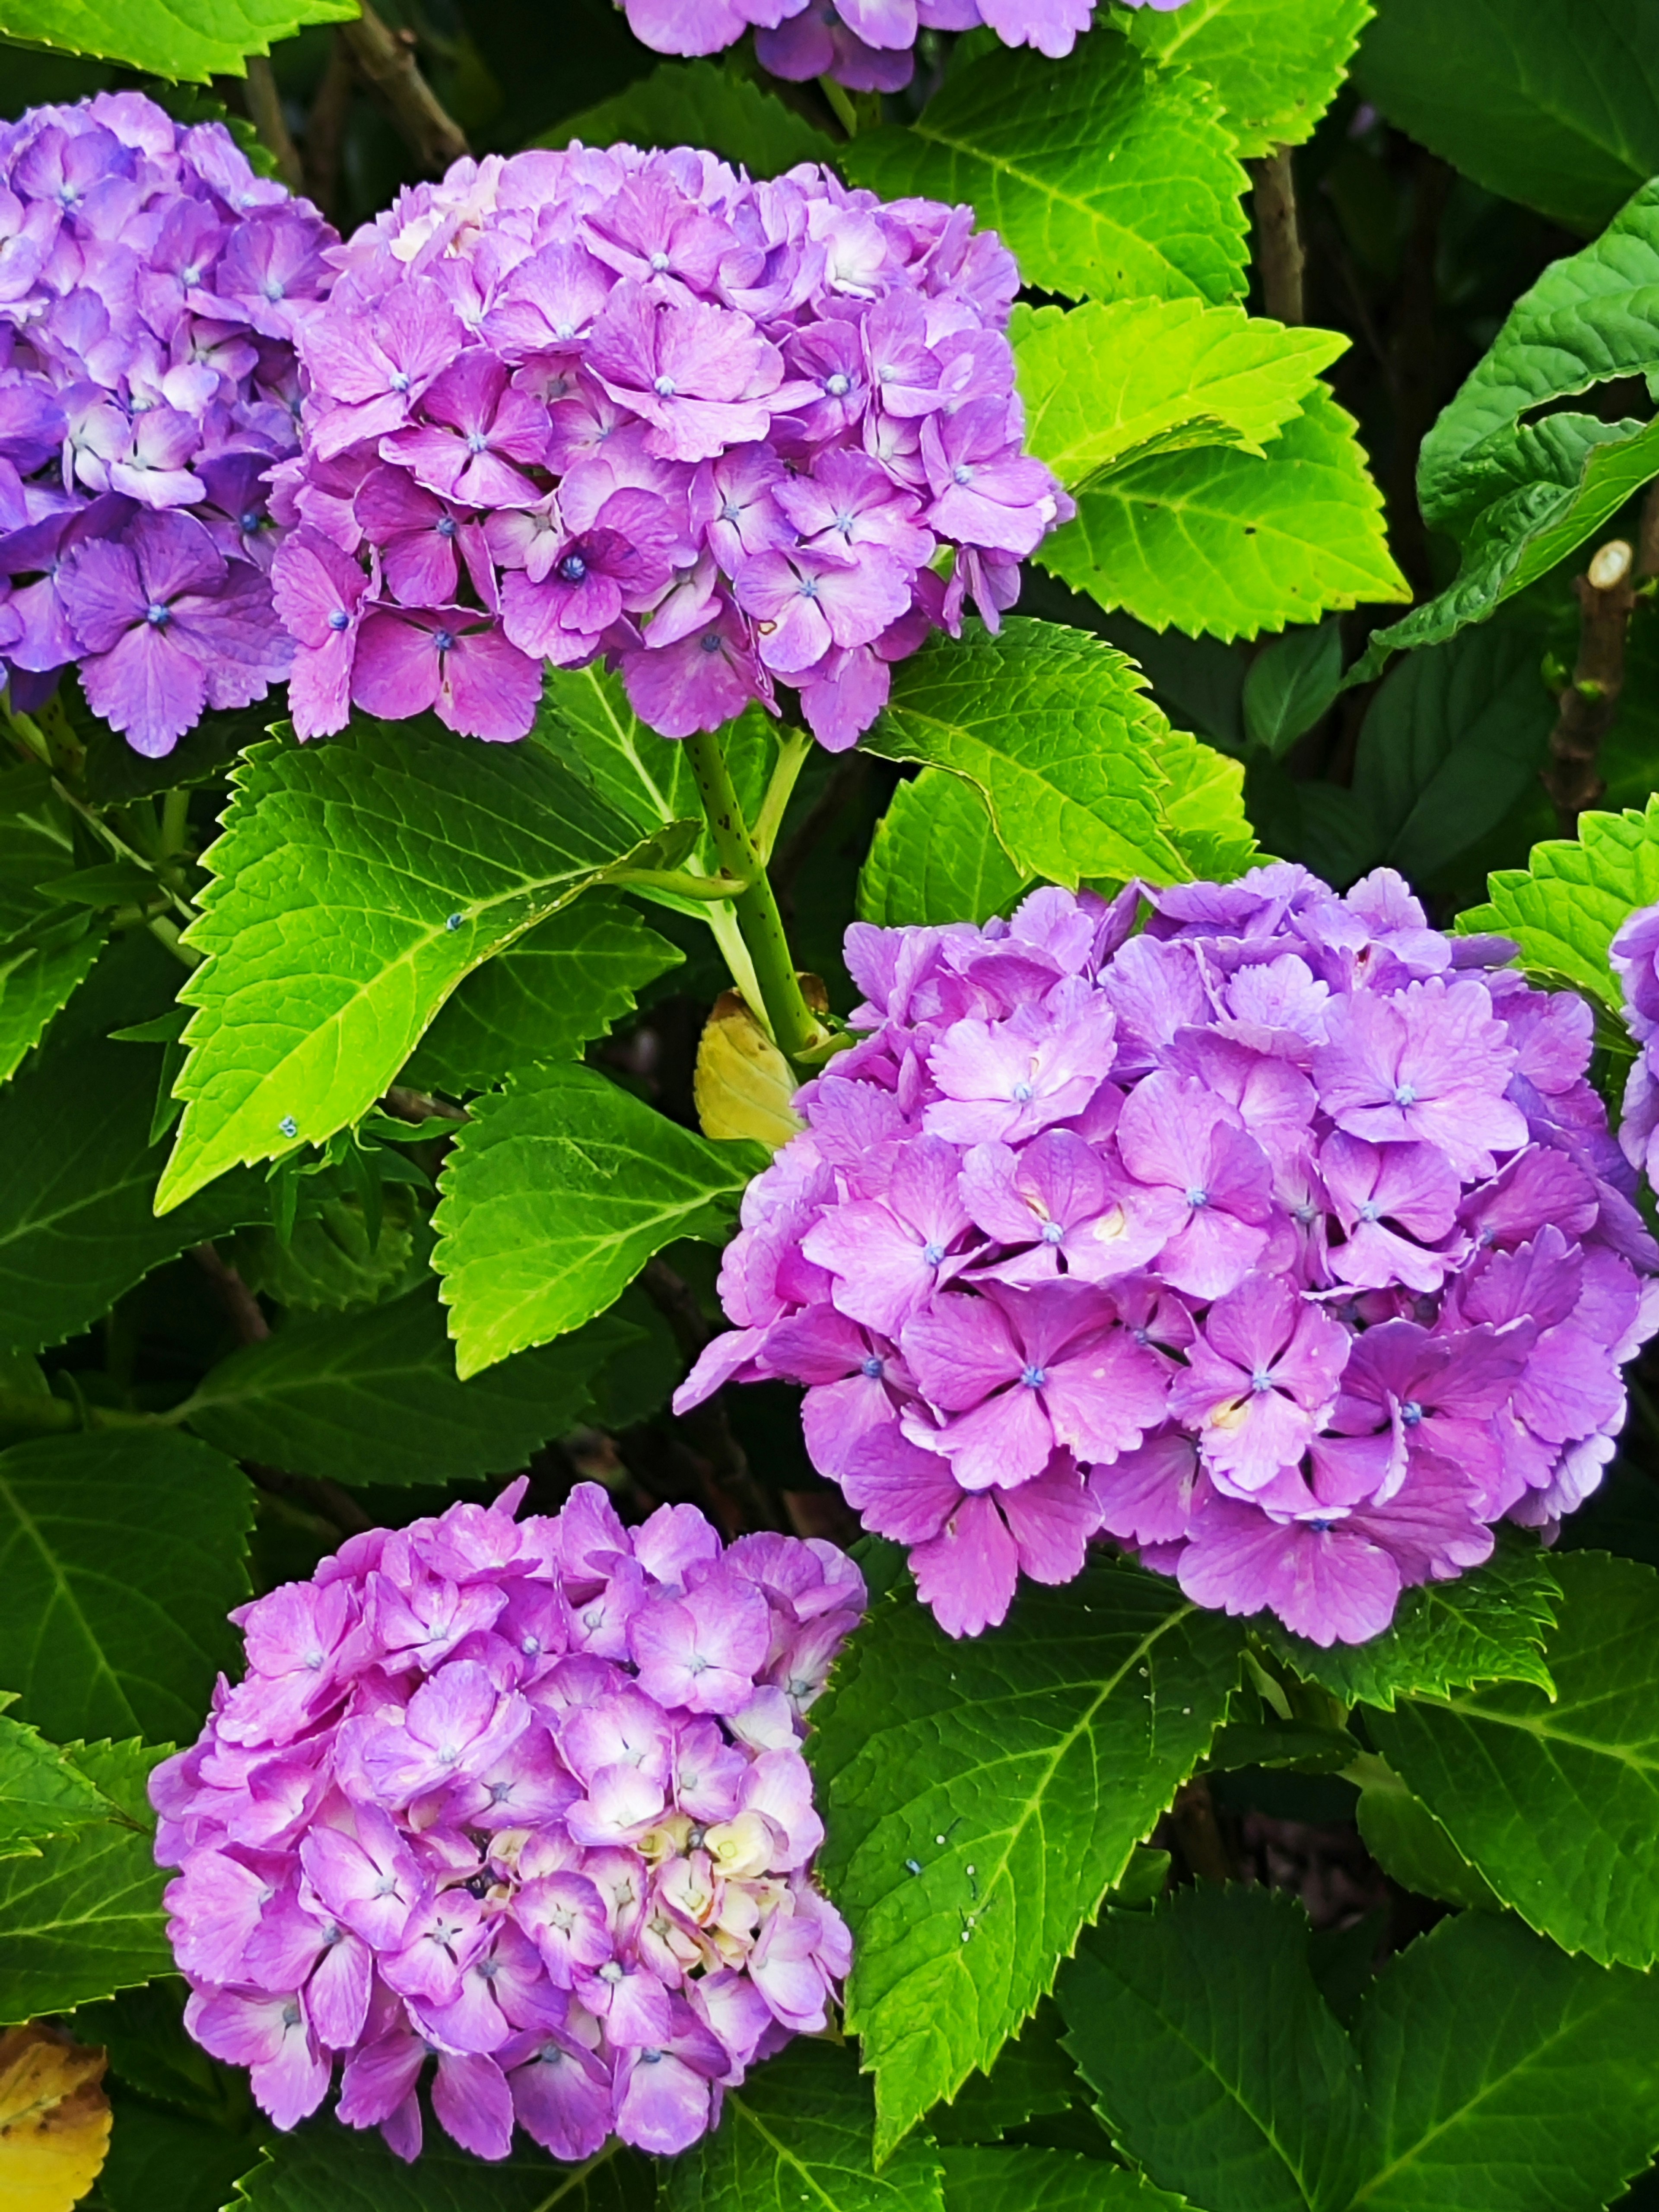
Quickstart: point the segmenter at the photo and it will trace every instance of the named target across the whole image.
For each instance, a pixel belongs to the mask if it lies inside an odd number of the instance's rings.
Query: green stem
[[[620,888],[654,891],[702,902],[716,902],[733,901],[747,886],[743,881],[726,875],[705,876],[684,871],[629,869],[622,871],[609,879]]]
[[[181,787],[169,791],[163,796],[161,827],[161,853],[164,859],[172,860],[184,851],[190,835],[189,815],[191,795],[189,789]]]
[[[748,885],[732,902],[738,925],[750,957],[762,1000],[759,1009],[785,1057],[794,1060],[823,1042],[826,1032],[805,1000],[774,894],[756,841],[746,824],[718,735],[703,732],[684,739],[722,872]]]
[[[828,104],[842,125],[849,140],[857,137],[859,125],[857,112],[853,102],[844,88],[832,77],[826,74],[818,77],[819,87]]]
[[[786,726],[781,734],[778,757],[754,827],[754,842],[763,864],[769,864],[781,826],[799,775],[811,749],[811,739],[806,732]]]

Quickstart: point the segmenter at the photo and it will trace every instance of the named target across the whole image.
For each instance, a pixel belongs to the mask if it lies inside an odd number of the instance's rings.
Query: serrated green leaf
[[[174,1089],[185,1105],[156,1202],[165,1211],[230,1166],[276,1157],[307,1141],[319,1143],[360,1117],[393,1079],[451,992],[494,954],[630,860],[657,859],[660,836],[646,837],[539,746],[488,747],[417,720],[391,727],[363,719],[325,747],[268,743],[252,749],[234,774],[235,794],[220,836],[203,858],[211,877],[187,938],[205,957],[179,995],[196,1010],[185,1035],[191,1054]]]
[[[1200,880],[1229,882],[1246,872],[1260,857],[1254,832],[1244,810],[1244,764],[1184,732],[1164,726],[1148,732],[1149,750],[1170,781],[1159,800],[1165,828],[1191,876]]]
[[[1072,2060],[1061,2044],[1065,2023],[1052,1997],[1044,1997],[1018,2035],[1005,2045],[988,2073],[973,2075],[951,2103],[936,2107],[927,2117],[927,2130],[941,2145],[992,2144],[1035,2117],[1064,2112],[1083,2099],[1082,2086]]]
[[[1418,475],[1419,500],[1430,526],[1462,531],[1517,477],[1516,428],[1526,414],[1610,379],[1644,374],[1659,363],[1659,179],[1639,190],[1601,236],[1578,253],[1553,263],[1516,302],[1486,354],[1423,441]]]
[[[1561,1591],[1557,1562],[1523,1540],[1502,1546],[1486,1565],[1449,1582],[1423,1583],[1403,1593],[1390,1628],[1364,1644],[1319,1647],[1265,1615],[1256,1625],[1268,1647],[1300,1674],[1346,1703],[1358,1701],[1391,1711],[1399,1696],[1439,1695],[1482,1681],[1515,1681],[1531,1685],[1547,1697],[1553,1686],[1544,1649],[1557,1620]]]
[[[55,933],[50,943],[21,937],[0,945],[0,1084],[10,1079],[27,1054],[42,1039],[53,1018],[89,974],[104,946],[103,932],[88,917],[71,924],[67,933]]]
[[[755,178],[773,178],[801,161],[835,167],[840,150],[836,143],[762,84],[732,76],[712,61],[665,62],[610,99],[562,120],[532,143],[560,149],[577,141],[603,148],[620,140],[643,149],[706,148],[742,166]]]
[[[1347,2038],[1317,1990],[1308,1964],[1309,1923],[1300,1902],[1280,1892],[1202,1884],[1175,1893],[1148,1913],[1108,1912],[1063,1973],[1059,1995],[1072,2054],[1098,2098],[1097,2108],[1115,2142],[1159,2186],[1231,2212],[1344,2212],[1358,2172],[1362,2104],[1358,2069]]]
[[[1376,17],[1362,39],[1354,70],[1364,91],[1392,121],[1489,190],[1535,208],[1585,234],[1598,229],[1659,167],[1659,10],[1655,0],[1577,0],[1569,15],[1553,0],[1462,0],[1450,10],[1433,0],[1380,0]]]
[[[0,1855],[110,1817],[110,1803],[68,1758],[60,1746],[45,1740],[33,1727],[0,1714]]]
[[[238,1644],[223,1616],[249,1594],[245,1542],[252,1518],[252,1490],[239,1469],[204,1444],[168,1432],[141,1430],[51,1437],[14,1446],[0,1457],[0,1677],[20,1691],[20,1713],[59,1741],[77,1735],[139,1733],[151,1740],[193,1740],[219,1670],[234,1665]]]
[[[586,1043],[609,1035],[613,1024],[635,1011],[639,989],[684,960],[684,953],[646,925],[633,909],[611,894],[592,893],[536,927],[462,982],[421,1041],[404,1073],[404,1080],[422,1089],[441,1089],[457,1097],[489,1086],[517,1066],[579,1057]]]
[[[1133,462],[1082,495],[1077,517],[1043,541],[1033,558],[1107,609],[1122,607],[1157,630],[1170,627],[1230,640],[1316,620],[1324,612],[1411,596],[1386,544],[1380,494],[1370,477],[1351,417],[1318,386],[1302,410],[1261,456],[1221,447]]]
[[[429,1222],[407,1188],[392,1184],[383,1192],[379,1238],[372,1238],[361,1200],[355,1194],[326,1197],[283,1238],[274,1228],[261,1225],[243,1229],[223,1243],[222,1255],[241,1276],[250,1289],[293,1310],[339,1311],[380,1304],[404,1295],[427,1276],[432,1241]]]
[[[1659,798],[1654,798],[1644,812],[1585,813],[1580,817],[1577,840],[1543,842],[1533,847],[1528,869],[1498,871],[1488,878],[1488,903],[1466,911],[1457,919],[1459,933],[1495,932],[1518,943],[1522,964],[1534,973],[1562,979],[1620,1015],[1623,1004],[1621,989],[1608,964],[1610,941],[1632,911],[1659,900]]]
[[[108,2156],[98,2180],[98,2202],[110,2212],[219,2212],[261,2154],[256,2138],[186,2113],[160,2110],[125,2093],[118,2081],[110,2086],[113,2118]]]
[[[1589,1552],[1563,1554],[1551,1562],[1563,1595],[1546,1654],[1557,1698],[1526,1683],[1498,1683],[1452,1692],[1442,1701],[1413,1697],[1367,1717],[1377,1749],[1443,1826],[1454,1844],[1507,1904],[1540,1932],[1600,1961],[1648,1966],[1659,1957],[1659,1574],[1635,1562]]]
[[[878,2153],[884,2153],[936,2102],[954,2097],[975,2069],[985,2069],[1052,1985],[1057,1968],[1177,1786],[1203,1755],[1236,1680],[1241,1636],[1237,1624],[1188,1606],[1172,1585],[1123,1564],[1099,1561],[1063,1589],[1025,1586],[996,1634],[954,1644],[908,1592],[895,1592],[870,1616],[843,1653],[830,1693],[815,1710],[810,1750],[829,1832],[819,1869],[855,1936],[847,2014],[877,2081]]]
[[[1467,1909],[1500,1911],[1502,1904],[1492,1888],[1456,1849],[1442,1825],[1386,1762],[1371,1753],[1362,1753],[1348,1771],[1348,1778],[1361,1786],[1354,1818],[1367,1848],[1390,1877],[1407,1890]]]
[[[199,1436],[231,1456],[351,1484],[384,1486],[467,1480],[516,1471],[548,1437],[565,1434],[592,1413],[587,1383],[640,1334],[606,1314],[557,1343],[522,1352],[469,1383],[458,1381],[434,1285],[430,1283],[397,1300],[354,1315],[293,1322],[265,1340],[235,1352],[210,1371],[180,1413]]]
[[[1081,631],[1023,619],[1006,622],[995,637],[975,621],[957,641],[937,635],[894,671],[890,702],[864,741],[866,749],[888,758],[938,766],[969,779],[985,794],[999,842],[1020,868],[1072,889],[1086,879],[1182,880],[1188,873],[1160,815],[1168,785],[1152,744],[1166,726],[1145,693],[1144,679],[1127,658]]]
[[[1659,1981],[1568,1957],[1510,1918],[1473,1914],[1444,1920],[1390,1962],[1362,2002],[1356,2030],[1370,2104],[1369,2172],[1352,2204],[1389,2212],[1573,2212],[1608,2203],[1649,2161],[1659,2140]]]
[[[44,1842],[38,1855],[0,1859],[0,2025],[68,2009],[167,1972],[173,1963],[160,1899],[169,1875],[154,1863],[152,1835],[126,1824],[108,1821]]]
[[[76,2008],[76,2032],[79,2040],[106,2048],[112,2073],[121,2082],[153,2101],[218,2122],[249,2118],[245,2078],[211,2057],[185,2029],[183,2014],[191,1990],[176,1972],[116,1994],[106,2001]],[[244,2171],[257,2159],[257,2146],[245,2159]]]
[[[873,2099],[852,2049],[800,2038],[782,2054],[750,2072],[740,2087],[726,2093],[720,2129],[667,2167],[663,2212],[794,2212],[805,2203],[815,2212],[942,2212],[942,2175],[938,2153],[924,2136],[910,2137],[877,2172],[872,2156]]]
[[[1072,310],[1017,306],[1010,331],[1027,419],[1027,447],[1046,461],[1069,490],[1079,491],[1133,459],[1220,444],[1258,454],[1301,410],[1322,372],[1346,349],[1348,341],[1339,334],[1249,317],[1239,307],[1206,307],[1198,300],[1149,298],[1088,303]]]
[[[0,40],[114,61],[164,78],[205,82],[212,75],[243,76],[246,56],[268,54],[272,43],[292,36],[306,24],[347,20],[357,11],[347,0],[215,0],[210,11],[171,4],[171,0],[0,0]]]
[[[1186,2212],[1182,2200],[1156,2188],[1140,2176],[1098,2160],[1064,2151],[1037,2148],[949,2148],[943,2152],[945,2212]]]
[[[1243,684],[1242,702],[1248,738],[1278,758],[1326,713],[1340,689],[1342,651],[1340,624],[1333,619],[1315,628],[1295,629],[1257,653]]]
[[[1000,50],[953,71],[915,124],[865,131],[838,150],[837,163],[849,180],[891,198],[914,195],[972,204],[981,225],[996,229],[1018,258],[1024,283],[1069,298],[1196,297],[1220,304],[1244,290],[1245,223],[1239,197],[1247,182],[1226,128],[1200,80],[1151,68],[1118,32],[1101,26],[1084,36],[1063,64],[1030,49]]]
[[[1016,867],[996,838],[984,799],[975,786],[940,769],[925,768],[914,781],[900,784],[877,828],[858,885],[859,918],[881,926],[937,925],[962,921],[982,923],[994,915],[1007,913],[1036,880]]]
[[[1361,30],[1374,12],[1372,0],[1187,0],[1174,14],[1140,7],[1124,25],[1134,45],[1152,60],[1189,69],[1210,84],[1242,155],[1264,155],[1279,144],[1305,143],[1340,88]]]
[[[330,2116],[319,2116],[269,2145],[259,2165],[240,2182],[230,2212],[249,2206],[252,2212],[649,2212],[656,2196],[654,2164],[615,2142],[581,2166],[559,2164],[519,2136],[507,2160],[483,2163],[433,2126],[417,2162],[405,2165],[387,2148],[377,2130],[350,2130]]]
[[[55,795],[46,768],[27,763],[0,771],[0,1083],[9,1079],[96,961],[104,935],[89,915],[67,914],[51,899],[51,888],[71,874],[76,861],[67,810]]]
[[[546,1344],[605,1310],[653,1254],[682,1237],[720,1241],[732,1224],[742,1191],[769,1157],[762,1146],[743,1143],[717,1144],[677,1126],[591,1069],[556,1065],[515,1075],[504,1091],[478,1098],[441,1172],[434,1256],[464,1380],[528,1346]]]

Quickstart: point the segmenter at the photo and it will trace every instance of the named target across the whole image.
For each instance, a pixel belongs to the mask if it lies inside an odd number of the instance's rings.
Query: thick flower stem
[[[744,817],[719,737],[705,732],[685,740],[722,872],[746,882],[748,887],[732,902],[738,925],[750,955],[763,1003],[760,1009],[777,1045],[793,1061],[823,1042],[826,1032],[805,1000],[775,896],[755,840]]]

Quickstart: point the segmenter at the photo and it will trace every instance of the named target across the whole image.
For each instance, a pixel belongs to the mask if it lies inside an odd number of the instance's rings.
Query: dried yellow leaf
[[[89,2189],[105,2163],[112,2117],[101,2084],[106,2060],[103,2050],[82,2047],[58,2030],[37,2021],[0,2034],[0,2203],[7,2212],[66,2212]]]
[[[805,1126],[790,1104],[797,1084],[785,1058],[737,992],[726,991],[716,1001],[700,1040],[694,1080],[694,1095],[702,1133],[712,1139],[751,1139],[775,1151]],[[809,1004],[820,1012],[827,1003],[821,980],[804,975],[800,980]]]

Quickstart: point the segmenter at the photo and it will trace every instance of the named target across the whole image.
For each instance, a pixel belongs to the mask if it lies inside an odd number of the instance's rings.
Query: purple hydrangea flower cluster
[[[1530,988],[1500,939],[1448,940],[1393,872],[1379,871],[1340,898],[1301,867],[1275,863],[1230,884],[1127,890],[1112,903],[1044,889],[986,928],[852,928],[846,946],[866,1035],[797,1097],[808,1124],[751,1187],[720,1279],[732,1331],[709,1346],[676,1402],[692,1405],[727,1378],[783,1377],[807,1386],[803,1419],[811,1456],[872,1528],[907,1545],[920,1593],[952,1635],[1001,1620],[1021,1573],[1055,1584],[1079,1572],[1091,1537],[1108,1535],[1206,1606],[1279,1618],[1320,1643],[1364,1640],[1389,1624],[1401,1589],[1483,1562],[1502,1518],[1547,1528],[1596,1487],[1626,1408],[1620,1368],[1659,1325],[1659,1253],[1632,1202],[1636,1182],[1588,1079],[1593,1016],[1581,998]]]
[[[643,43],[663,53],[684,56],[708,55],[734,44],[753,27],[757,58],[773,76],[798,82],[828,76],[854,91],[890,93],[904,88],[913,78],[915,46],[920,31],[963,32],[986,26],[1007,46],[1030,46],[1054,58],[1067,55],[1092,18],[1096,0],[623,0],[630,27]],[[1124,0],[1125,5],[1169,13],[1185,0]]]
[[[890,668],[938,623],[956,631],[969,595],[992,624],[1018,592],[1018,564],[1069,505],[1047,468],[1026,456],[1006,323],[1018,278],[1012,256],[962,207],[879,201],[810,166],[758,185],[704,152],[642,155],[624,146],[459,162],[441,185],[416,186],[349,242],[329,307],[301,336],[308,380],[303,459],[280,471],[279,514],[296,526],[276,562],[276,603],[298,643],[290,699],[301,736],[341,728],[352,702],[390,720],[432,708],[457,732],[496,740],[522,737],[534,719],[543,660],[573,667],[610,655],[643,720],[671,738],[714,728],[785,681],[827,747],[850,746],[887,699]]]
[[[46,700],[65,666],[78,662],[88,703],[142,754],[164,756],[206,708],[251,705],[288,672],[293,645],[274,617],[269,574],[276,537],[268,511],[267,471],[298,448],[296,328],[326,294],[333,231],[308,204],[255,174],[223,125],[179,125],[143,95],[121,92],[69,106],[40,106],[0,131],[0,653],[14,702],[27,710]]]
[[[1624,989],[1626,1024],[1638,1048],[1638,1056],[1626,1080],[1619,1139],[1631,1165],[1646,1175],[1650,1185],[1659,1187],[1659,904],[1634,912],[1613,939],[1610,963]]]
[[[286,1585],[239,1611],[249,1667],[240,1686],[221,1683],[201,1740],[155,1770],[158,1859],[182,1870],[166,1893],[176,1960],[191,1984],[186,2024],[216,2057],[249,2068],[257,2101],[284,2129],[317,2109],[343,2057],[338,2118],[352,2127],[376,2125],[406,2160],[422,2144],[418,2080],[432,2057],[431,2106],[447,2133],[481,2158],[504,2158],[516,2124],[561,2160],[586,2159],[611,2136],[665,2154],[683,2149],[717,2120],[723,2088],[797,2033],[820,2031],[851,1957],[848,1930],[811,1875],[823,1830],[799,1744],[803,1719],[866,1596],[857,1567],[830,1544],[768,1534],[722,1543],[695,1507],[667,1506],[630,1531],[597,1485],[579,1486],[558,1515],[516,1520],[522,1481],[487,1508],[459,1504],[438,1518],[354,1537],[307,1582]]]

